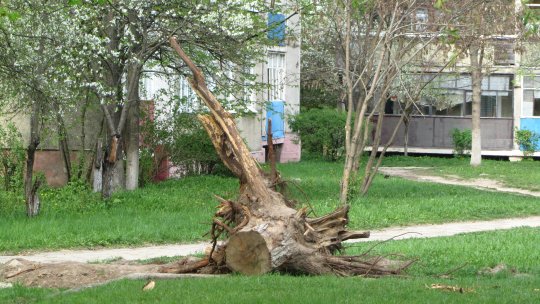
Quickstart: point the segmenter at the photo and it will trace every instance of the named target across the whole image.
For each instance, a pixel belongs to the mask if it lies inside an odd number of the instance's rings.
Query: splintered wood
[[[222,106],[207,86],[202,72],[183,50],[174,37],[169,40],[172,47],[191,71],[193,75],[189,80],[190,85],[210,110],[210,114],[198,116],[223,162],[240,181],[239,196],[234,201],[216,197],[220,203],[212,221],[210,235],[214,244],[204,259],[184,259],[175,264],[162,268],[161,271],[172,273],[224,273],[233,271],[248,275],[264,274],[271,271],[306,274],[333,274],[343,276],[363,275],[374,276],[398,274],[412,263],[411,261],[391,261],[382,257],[360,256],[344,256],[334,255],[343,249],[342,243],[346,240],[369,237],[369,231],[347,231],[349,206],[345,205],[325,216],[311,218],[307,217],[306,208],[294,209],[294,202],[286,197],[285,192],[277,191],[287,187],[276,187],[277,183],[281,183],[278,171],[266,175],[251,155],[238,130],[234,118]],[[217,239],[221,236],[228,236],[226,240],[218,246]]]

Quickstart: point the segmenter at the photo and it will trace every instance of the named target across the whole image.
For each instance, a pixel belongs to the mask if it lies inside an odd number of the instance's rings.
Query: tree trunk
[[[102,104],[101,106],[106,122],[109,136],[108,142],[105,146],[105,151],[101,171],[102,169],[102,198],[106,199],[110,197],[117,186],[114,185],[114,179],[115,171],[118,170],[117,161],[123,161],[123,152],[122,137],[126,120],[127,112],[129,105],[129,100],[124,102],[124,88],[122,79],[125,65],[125,60],[116,61],[116,60],[105,59],[102,63],[103,67],[107,72],[105,75],[105,82],[108,88],[116,93],[109,97],[109,105]],[[116,52],[120,50],[122,26],[113,21],[115,17],[115,12],[111,12],[103,16],[104,27],[106,36],[109,40],[107,46],[110,52]]]
[[[118,160],[120,154],[122,149],[122,144],[119,136],[112,136],[109,145],[106,150],[102,165],[102,185],[101,189],[102,193],[102,198],[107,199],[111,197],[112,193],[119,188],[121,188],[121,181],[119,181],[118,175],[123,174],[123,166],[120,167],[119,163],[123,161],[122,159]]]
[[[68,141],[68,135],[62,115],[60,114],[60,110],[57,104],[55,105],[57,124],[57,132],[59,148],[63,162],[64,166],[64,170],[66,171],[67,182],[70,182],[72,178],[71,174],[72,172],[72,168],[71,159]]]
[[[481,95],[482,73],[482,65],[484,49],[483,47],[477,43],[473,43],[470,48],[470,56],[472,72],[472,132],[471,157],[470,164],[473,166],[479,166],[481,163],[481,129],[480,125],[481,105]]]
[[[139,128],[140,108],[139,87],[140,67],[129,68],[128,77],[131,81],[128,85],[128,99],[130,102],[130,107],[128,111],[128,131],[126,151],[127,164],[126,171],[126,190],[134,190],[138,188],[139,172]]]
[[[39,117],[40,109],[38,101],[34,101],[31,112],[30,123],[30,140],[27,148],[26,169],[24,181],[25,189],[25,194],[26,212],[28,217],[33,217],[38,215],[40,208],[40,203],[38,191],[41,184],[39,180],[34,181],[33,176],[33,169],[35,158],[35,153],[40,143],[39,126]]]
[[[198,260],[184,259],[175,265],[162,268],[162,272],[190,272],[213,273],[234,271],[249,275],[266,273],[273,270],[282,272],[308,274],[365,275],[397,274],[412,262],[392,262],[380,257],[371,258],[366,256],[337,256],[331,255],[342,249],[342,242],[349,239],[364,238],[369,236],[369,232],[355,231],[347,231],[345,227],[348,222],[349,205],[345,205],[330,214],[316,218],[307,218],[307,208],[296,210],[290,207],[291,203],[284,195],[272,189],[272,182],[267,178],[251,155],[236,127],[234,119],[221,105],[207,87],[202,73],[176,42],[175,38],[171,38],[171,45],[193,73],[193,79],[189,80],[191,86],[210,110],[210,114],[198,116],[209,135],[218,154],[225,164],[240,180],[240,192],[237,201],[226,200],[218,197],[220,204],[213,221],[211,233],[214,244],[207,257]],[[222,245],[217,246],[217,237],[222,234],[228,234],[231,238]]]
[[[341,181],[340,194],[340,202],[344,204],[347,203],[349,196],[349,188],[351,173],[353,167],[354,155],[354,151],[355,147],[352,142],[353,140],[351,133],[351,122],[353,118],[353,95],[354,87],[350,69],[351,59],[351,8],[350,1],[348,0],[346,4],[346,21],[345,44],[345,70],[344,72],[346,88],[347,106],[347,113],[345,127],[345,162],[343,174]]]
[[[404,119],[404,156],[408,157],[408,150],[409,132],[409,117],[408,117]]]

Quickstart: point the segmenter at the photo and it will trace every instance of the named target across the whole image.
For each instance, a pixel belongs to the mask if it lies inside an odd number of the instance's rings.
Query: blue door
[[[263,141],[267,140],[266,136],[267,132],[266,131],[266,127],[268,122],[268,118],[272,120],[272,131],[273,139],[285,138],[284,113],[285,106],[283,101],[272,101],[267,104],[266,111],[266,118],[265,129],[264,127],[265,132],[262,137]]]

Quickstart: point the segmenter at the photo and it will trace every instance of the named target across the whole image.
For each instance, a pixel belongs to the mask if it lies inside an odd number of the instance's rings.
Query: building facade
[[[481,106],[481,122],[482,156],[502,156],[519,159],[524,153],[515,141],[515,130],[530,130],[540,134],[540,61],[534,49],[539,45],[536,41],[523,42],[517,47],[518,32],[512,35],[493,37],[489,42],[485,56],[486,63],[483,72]],[[424,96],[418,103],[413,115],[411,115],[407,135],[403,125],[389,151],[404,152],[405,137],[408,139],[407,151],[411,153],[453,154],[452,129],[471,129],[472,95],[471,64],[465,57],[451,68],[444,69],[442,73],[435,72],[440,66],[433,67],[434,74],[424,73],[421,77],[431,82],[431,88],[440,91],[437,96]],[[399,101],[391,105],[391,111],[387,112],[383,132],[383,142],[388,141],[401,115],[401,109]],[[418,9],[416,19],[429,26],[430,19],[435,15],[427,9]],[[540,1],[531,1],[526,5],[532,8],[540,8]],[[515,0],[516,12],[523,8],[520,0]],[[533,156],[540,156],[538,151]]]
[[[248,93],[246,111],[238,112],[231,110],[232,114],[236,116],[237,125],[254,158],[260,162],[266,162],[268,149],[267,134],[268,119],[272,120],[273,145],[279,162],[292,162],[300,160],[301,152],[299,138],[291,130],[288,123],[288,117],[299,112],[300,104],[300,44],[299,40],[300,28],[300,16],[294,12],[289,14],[285,13],[268,13],[267,20],[270,30],[267,34],[272,39],[279,41],[276,46],[270,47],[266,50],[266,60],[257,63],[250,69],[250,73],[257,76],[253,83],[264,84],[264,89]],[[178,86],[172,89],[177,92],[180,98],[187,101],[187,105],[181,105],[183,111],[197,111],[203,107],[185,79],[180,77],[173,84],[153,73],[147,73],[143,84],[144,90],[142,97],[147,100],[156,100],[156,108],[164,109],[170,106],[169,101],[161,102],[157,101],[161,91],[170,91],[171,87]],[[170,163],[170,176],[176,175],[178,168]],[[236,98],[233,96],[218,96],[218,99],[226,100]]]

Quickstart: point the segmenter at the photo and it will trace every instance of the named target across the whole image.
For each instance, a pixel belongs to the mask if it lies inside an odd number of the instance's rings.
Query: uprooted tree
[[[239,178],[240,184],[239,195],[236,201],[219,198],[220,204],[214,217],[211,232],[213,246],[204,259],[184,259],[175,264],[162,267],[161,272],[180,273],[196,272],[201,273],[224,273],[232,271],[248,274],[261,274],[271,271],[310,274],[333,274],[345,276],[356,275],[376,275],[397,274],[410,265],[410,261],[391,261],[382,257],[358,256],[336,256],[332,254],[340,251],[345,240],[369,237],[369,232],[347,230],[349,206],[345,205],[325,216],[314,218],[307,217],[307,208],[293,209],[294,203],[276,189],[281,182],[264,173],[250,154],[238,131],[233,117],[221,105],[217,99],[207,87],[204,76],[201,71],[182,49],[175,38],[170,38],[171,45],[193,73],[193,77],[189,79],[190,85],[210,110],[210,114],[198,116],[209,135],[218,154],[226,166]],[[219,245],[217,239],[222,233],[228,235],[228,239]]]

